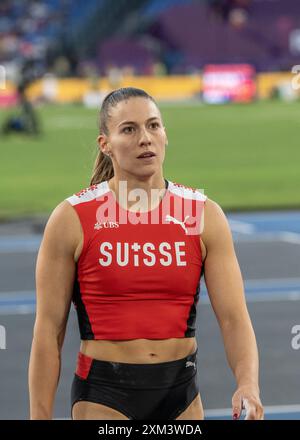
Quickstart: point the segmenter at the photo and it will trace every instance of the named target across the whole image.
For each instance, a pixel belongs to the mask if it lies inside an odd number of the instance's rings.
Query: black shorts
[[[199,390],[197,375],[197,350],[192,354],[179,360],[150,364],[134,364],[96,360],[79,353],[77,367],[72,384],[71,395],[71,419],[73,406],[77,401],[87,401],[102,404],[121,412],[131,420],[171,420],[177,418],[191,403],[197,397]]]

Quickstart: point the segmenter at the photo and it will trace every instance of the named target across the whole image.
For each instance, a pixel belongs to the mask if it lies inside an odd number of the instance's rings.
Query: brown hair
[[[152,100],[156,104],[153,98],[143,90],[141,89],[130,87],[123,88],[117,89],[108,94],[103,101],[100,111],[100,134],[108,135],[108,131],[107,122],[110,117],[109,108],[116,106],[120,102],[128,99],[134,97],[141,97],[146,98]],[[110,179],[114,176],[113,164],[111,158],[105,154],[99,149],[95,160],[91,179],[90,184],[91,185],[97,184]]]

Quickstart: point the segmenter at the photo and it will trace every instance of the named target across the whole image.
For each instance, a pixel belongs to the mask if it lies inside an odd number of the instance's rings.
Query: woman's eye
[[[134,128],[135,127],[128,126],[130,127],[125,127],[123,130],[124,133],[132,133]]]
[[[150,127],[153,128],[158,128],[159,127],[159,123],[158,122],[154,122],[150,124]]]

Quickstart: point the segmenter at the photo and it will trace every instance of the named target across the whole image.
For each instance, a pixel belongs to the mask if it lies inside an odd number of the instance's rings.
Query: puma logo
[[[186,367],[193,366],[195,370],[196,368],[196,363],[195,362],[187,361],[186,363]]]
[[[183,222],[182,222],[175,218],[169,215],[167,215],[166,214],[165,221],[169,222],[173,222],[173,223],[181,225],[181,226],[184,230],[186,234],[187,233],[187,229],[185,224],[187,220],[189,217],[190,216],[186,216]]]

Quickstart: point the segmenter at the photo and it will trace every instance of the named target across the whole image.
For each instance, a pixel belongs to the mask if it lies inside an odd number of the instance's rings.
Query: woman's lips
[[[153,157],[155,156],[155,153],[151,151],[145,151],[145,152],[141,154],[136,158],[140,158]]]
[[[149,161],[155,158],[157,156],[154,155],[152,156],[138,157],[139,160],[148,160]]]

